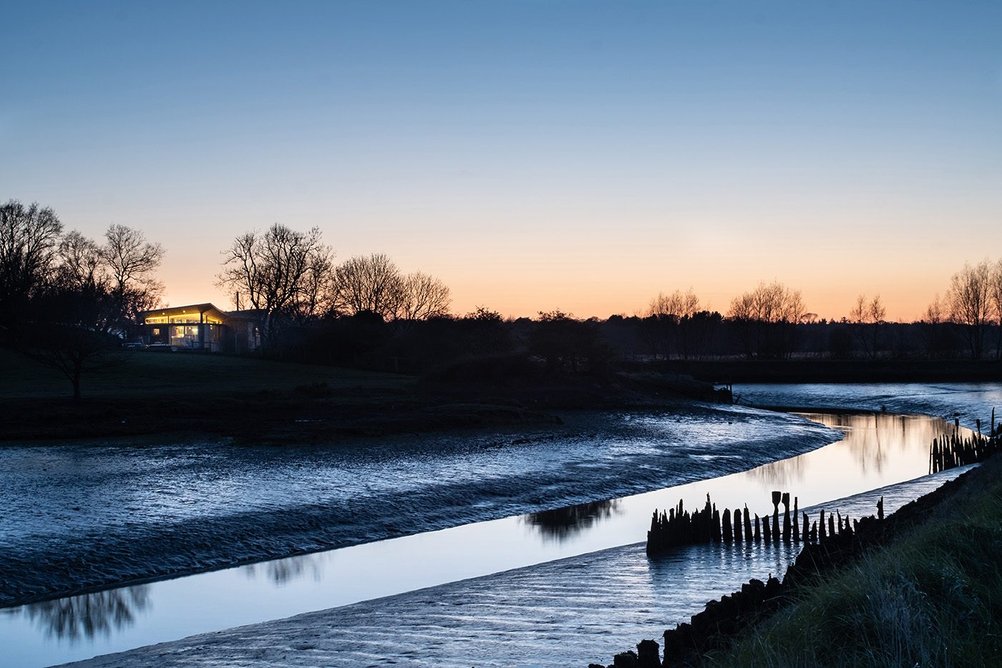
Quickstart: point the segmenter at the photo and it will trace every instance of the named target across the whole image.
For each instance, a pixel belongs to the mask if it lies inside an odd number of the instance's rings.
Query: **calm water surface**
[[[770,511],[769,492],[780,488],[798,496],[802,508],[927,475],[930,441],[955,427],[941,420],[918,416],[808,414],[807,418],[844,432],[844,440],[808,453],[723,477],[561,510],[517,516],[319,553],[0,611],[0,646],[9,665],[46,665],[104,654],[196,634],[346,605],[636,543],[644,539],[653,509],[675,505],[681,497],[690,508],[701,504],[708,492],[719,506],[736,507],[745,503],[762,515]],[[736,564],[728,570],[713,556],[713,568],[691,581],[689,595],[705,598],[707,572],[720,574],[710,585],[733,589],[732,579],[746,580],[757,559],[723,560]],[[789,556],[765,550],[760,565],[776,573]],[[643,560],[636,568],[646,569],[655,581],[672,570],[660,563]],[[718,455],[710,448],[701,457],[733,457],[725,447]]]

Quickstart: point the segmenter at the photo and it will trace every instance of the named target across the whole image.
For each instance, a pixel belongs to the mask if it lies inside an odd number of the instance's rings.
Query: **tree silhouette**
[[[335,308],[339,313],[354,315],[364,312],[376,313],[384,320],[391,320],[397,317],[404,299],[404,280],[395,264],[386,254],[372,254],[368,256],[357,256],[349,259],[335,269]]]
[[[952,276],[949,290],[946,298],[951,320],[961,326],[968,344],[972,359],[981,359],[983,352],[984,337],[986,326],[992,319],[993,315],[991,281],[992,277],[992,269],[989,262],[985,260],[973,266],[966,264],[963,269]]]
[[[134,322],[138,313],[155,308],[159,303],[165,287],[156,277],[155,273],[163,262],[164,250],[160,244],[148,242],[142,232],[119,224],[112,224],[105,233],[105,244],[99,250],[110,277],[112,291],[123,324]]]
[[[0,329],[7,329],[13,326],[29,300],[46,285],[51,275],[62,226],[54,211],[48,207],[41,207],[37,202],[25,207],[20,201],[12,199],[0,207]]]
[[[261,314],[260,325],[267,345],[274,346],[276,342],[276,317],[284,313],[289,314],[306,303],[313,309],[322,302],[323,296],[318,292],[323,284],[319,277],[328,272],[331,252],[322,242],[319,228],[313,228],[307,232],[299,232],[276,223],[264,233],[249,232],[237,238],[225,253],[224,268],[219,277],[219,284],[235,291],[237,295],[245,297],[249,305]]]
[[[744,293],[732,301],[728,317],[736,323],[748,357],[781,357],[789,355],[793,347],[793,338],[796,332],[795,328],[806,312],[800,292],[788,289],[778,281],[770,284],[761,283],[752,291]]]
[[[872,300],[868,301],[865,295],[859,294],[856,303],[848,316],[853,324],[853,333],[869,359],[876,359],[879,349],[879,341],[880,329],[885,321],[886,311],[878,294]]]
[[[450,290],[441,280],[421,272],[415,272],[403,277],[402,293],[398,317],[407,320],[424,320],[447,316],[449,312],[450,296]]]

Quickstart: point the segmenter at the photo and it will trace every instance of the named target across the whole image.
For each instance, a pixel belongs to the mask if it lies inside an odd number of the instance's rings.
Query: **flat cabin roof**
[[[165,308],[141,312],[139,315],[144,320],[151,317],[173,317],[185,315],[194,315],[211,313],[217,319],[222,320],[226,318],[226,313],[210,303],[205,303],[201,304],[197,304]]]

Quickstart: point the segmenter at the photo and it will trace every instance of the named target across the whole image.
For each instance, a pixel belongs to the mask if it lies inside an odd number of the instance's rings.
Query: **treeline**
[[[580,320],[559,311],[541,314],[534,318],[504,319],[497,313],[483,308],[467,315],[437,317],[422,321],[385,321],[368,313],[324,319],[300,326],[286,326],[269,354],[283,358],[411,373],[434,373],[458,379],[501,379],[528,374],[601,374],[618,364],[643,365],[690,361],[738,360],[857,360],[862,364],[890,361],[971,359],[964,327],[948,322],[858,324],[853,322],[771,323],[730,319],[717,312],[703,311],[675,321],[653,316],[613,316],[605,320]],[[998,338],[998,326],[986,327],[985,335]],[[993,346],[990,358],[999,354]]]
[[[0,206],[0,343],[12,347],[63,374],[73,386],[74,397],[80,397],[80,378],[86,370],[108,363],[107,352],[118,348],[122,340],[135,325],[137,313],[156,306],[163,292],[163,285],[154,276],[165,254],[161,246],[147,241],[141,232],[123,225],[110,225],[100,241],[92,240],[75,231],[66,231],[52,208],[11,200]]]
[[[763,283],[733,299],[726,314],[706,307],[692,290],[657,295],[643,315],[580,319],[558,309],[540,312],[535,318],[506,319],[485,306],[463,316],[450,313],[450,290],[440,279],[420,272],[403,273],[386,254],[361,255],[338,262],[317,228],[302,233],[276,223],[265,231],[239,235],[224,253],[218,284],[231,292],[237,310],[257,316],[265,356],[296,360],[478,380],[511,380],[525,375],[605,374],[614,363],[728,359],[778,360],[807,358],[845,360],[1002,358],[1002,260],[968,265],[952,277],[942,299],[937,296],[919,323],[887,323],[881,298],[861,295],[845,317],[826,321],[809,312],[800,293],[779,283]],[[164,256],[163,248],[135,229],[112,224],[100,241],[64,229],[53,209],[12,200],[0,206],[0,339],[65,374],[78,396],[81,373],[103,362],[103,353],[120,346],[136,330],[139,312],[160,306],[164,286],[155,278]]]
[[[335,264],[333,248],[324,243],[319,228],[300,233],[277,223],[263,233],[249,232],[238,237],[226,252],[218,284],[232,291],[237,311],[245,307],[259,312],[261,329],[267,348],[278,349],[284,345],[281,340],[283,330],[335,317],[365,315],[385,321],[400,320],[422,320],[449,315],[450,289],[439,279],[421,272],[405,274],[384,253],[353,257]]]

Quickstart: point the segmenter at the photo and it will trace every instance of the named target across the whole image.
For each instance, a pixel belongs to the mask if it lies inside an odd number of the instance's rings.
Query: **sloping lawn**
[[[392,374],[219,355],[158,352],[130,351],[117,354],[111,366],[85,373],[82,380],[82,393],[84,397],[102,398],[143,396],[148,397],[160,395],[176,398],[192,395],[273,390],[287,391],[299,387],[325,384],[332,389],[355,387],[371,389],[402,389],[414,383],[411,377]],[[59,398],[72,395],[70,383],[56,371],[9,350],[0,349],[0,398]]]

